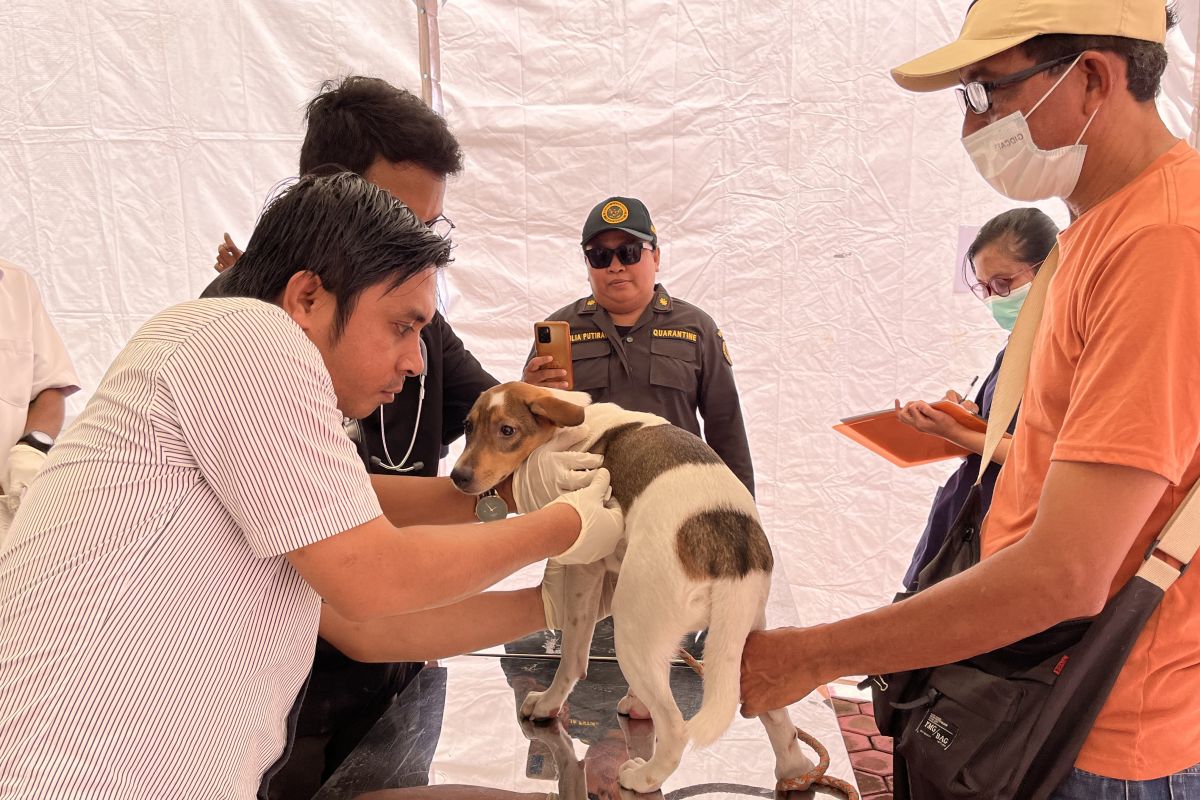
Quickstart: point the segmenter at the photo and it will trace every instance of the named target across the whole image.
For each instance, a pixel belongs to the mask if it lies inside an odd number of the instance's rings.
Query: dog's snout
[[[471,469],[462,467],[455,467],[452,471],[450,476],[456,487],[460,490],[465,491],[472,481],[473,477],[473,472]]]

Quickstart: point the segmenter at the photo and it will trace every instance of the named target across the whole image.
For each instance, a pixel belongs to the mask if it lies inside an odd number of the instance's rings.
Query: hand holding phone
[[[559,388],[573,389],[573,377],[570,332],[570,324],[564,321],[542,321],[534,324],[535,357],[526,365],[524,376],[526,382],[537,385],[553,386],[559,383]],[[562,373],[551,374],[546,370],[561,370]]]

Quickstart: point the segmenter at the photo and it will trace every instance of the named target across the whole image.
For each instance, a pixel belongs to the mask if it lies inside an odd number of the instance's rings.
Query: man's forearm
[[[1016,545],[972,569],[932,587],[903,602],[838,622],[806,628],[789,628],[750,634],[743,657],[742,689],[745,702],[743,713],[750,716],[797,701],[819,686],[846,675],[881,674],[948,663],[987,652],[1040,631],[1074,614],[1075,601],[1056,595],[1053,587],[1064,582],[1050,579],[1045,570],[1026,564]]]
[[[56,438],[61,431],[65,416],[65,393],[59,388],[50,388],[42,391],[28,406],[23,434],[33,431],[40,431]]]
[[[1054,462],[1049,470],[1032,530],[1021,540],[962,573],[929,588],[903,602],[839,622],[807,629],[789,629],[752,635],[745,648],[742,683],[748,714],[782,706],[804,695],[819,684],[843,675],[878,674],[943,664],[984,653],[1039,632],[1066,619],[1094,615],[1103,607],[1120,567],[1167,485],[1165,478],[1142,470],[1103,464]]]
[[[431,586],[421,584],[427,582],[442,587],[441,598],[432,602],[418,602],[408,607],[414,610],[432,608],[454,603],[483,590],[528,564],[558,555],[570,548],[580,533],[581,521],[576,511],[566,504],[551,506],[533,513],[484,524],[465,526],[420,526],[401,530],[395,545],[396,551],[389,555],[390,563],[401,565],[404,575],[396,578],[407,582],[408,592],[401,586],[397,587],[400,594],[428,597]]]
[[[329,605],[323,605],[320,634],[354,660],[374,662],[423,661],[448,657],[504,643],[545,627],[545,619],[540,590],[536,587],[512,592],[487,592],[442,608],[365,622],[353,622],[341,616]]]
[[[448,477],[428,477],[381,475],[371,475],[371,481],[385,516],[395,526],[400,528],[418,525],[436,525],[464,523],[477,521],[475,515],[476,497],[459,492]]]
[[[287,554],[289,559],[306,581],[325,597],[342,615],[360,622],[450,605],[483,590],[530,563],[561,554],[574,544],[582,528],[579,514],[568,504],[555,504],[536,512],[486,524],[408,527],[398,530],[381,517],[339,536],[330,537]]]
[[[886,673],[951,662],[992,650],[1043,630],[1072,615],[1077,607],[1075,599],[1066,595],[1056,574],[1046,565],[1025,558],[1017,544],[971,569],[900,602],[857,617],[806,630],[802,648],[815,643],[811,650],[821,672],[829,675],[828,680],[845,675]]]

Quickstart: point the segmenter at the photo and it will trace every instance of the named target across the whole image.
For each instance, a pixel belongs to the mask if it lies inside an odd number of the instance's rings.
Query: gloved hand
[[[600,455],[570,450],[586,440],[589,434],[586,424],[561,431],[548,442],[535,450],[517,469],[513,476],[513,495],[518,513],[523,514],[538,510],[564,493],[580,489],[588,485],[593,477],[591,471],[601,466],[603,459]]]
[[[11,448],[8,459],[7,472],[0,483],[3,488],[5,494],[20,498],[46,459],[46,454],[26,444],[18,443]]]
[[[566,580],[566,566],[552,558],[547,562],[541,586],[541,591],[546,619],[547,630],[561,630],[570,607],[568,603],[575,600],[568,600],[568,591],[578,592],[578,585],[573,583],[569,586]],[[608,572],[602,563],[596,562],[585,569],[604,572],[597,621],[611,616],[611,603],[617,580],[617,574]]]
[[[576,540],[569,549],[553,558],[563,564],[589,564],[610,555],[614,552],[624,533],[624,518],[619,506],[614,502],[610,503],[610,474],[605,468],[596,469],[590,485],[559,497],[546,505],[563,504],[570,505],[581,518],[581,530]]]

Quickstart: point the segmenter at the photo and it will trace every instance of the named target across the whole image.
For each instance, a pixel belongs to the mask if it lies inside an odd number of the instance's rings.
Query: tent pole
[[[441,114],[443,110],[440,81],[440,39],[437,18],[438,0],[414,0],[417,12],[419,51],[419,66],[421,78],[421,95],[424,102],[431,108]]]

